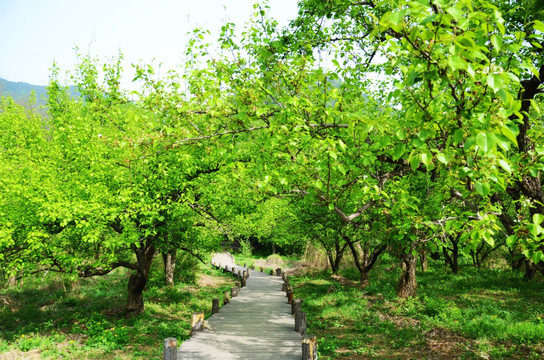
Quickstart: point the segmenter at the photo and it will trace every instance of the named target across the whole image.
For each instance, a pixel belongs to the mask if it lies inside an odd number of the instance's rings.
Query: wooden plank
[[[302,338],[300,333],[295,332],[295,323],[291,308],[282,289],[283,281],[280,277],[271,276],[260,272],[253,272],[246,282],[246,286],[240,289],[237,296],[231,298],[229,303],[223,306],[219,313],[214,314],[209,318],[203,331],[195,332],[191,338],[182,343],[178,350],[177,358],[184,360],[196,359],[221,360],[238,359],[281,360],[302,359]],[[233,273],[246,271],[248,269],[228,263],[229,268],[234,267]]]

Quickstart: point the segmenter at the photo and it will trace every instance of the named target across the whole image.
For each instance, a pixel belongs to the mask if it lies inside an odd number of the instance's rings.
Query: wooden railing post
[[[314,336],[306,336],[302,341],[302,360],[317,360],[317,338]]]
[[[273,276],[274,274],[274,270],[271,269],[270,272],[270,276]]]
[[[231,292],[229,291],[224,291],[224,304],[230,303],[230,296]],[[232,292],[232,289],[231,290]]]
[[[251,270],[255,270],[255,265],[251,265]]]
[[[275,272],[276,270],[276,276],[281,276],[282,271],[281,268],[276,268]]]
[[[239,286],[234,286],[236,287],[231,288],[231,297],[235,297],[238,296],[239,288]]]
[[[301,299],[294,299],[291,304],[292,306],[292,314],[295,315],[298,311],[302,311],[302,304],[303,300]]]
[[[261,273],[265,271],[264,270],[263,267],[260,267],[260,271]]]
[[[228,265],[225,265],[224,267],[224,271],[225,273],[228,272]]]
[[[306,316],[305,312],[301,311],[297,311],[295,315],[295,331],[300,332],[301,335],[305,335],[305,333],[307,329]]]
[[[292,293],[294,292],[290,290],[287,295],[288,299],[288,304],[292,304],[293,300],[294,293]]]
[[[191,335],[196,331],[201,331],[203,330],[204,318],[204,312],[197,312],[192,314],[191,329]]]
[[[244,266],[242,267],[247,268],[247,263],[244,263]]]
[[[212,314],[218,313],[219,311],[219,300],[218,298],[214,298],[212,301]]]
[[[231,271],[232,270],[231,272],[234,274],[235,272],[235,267],[232,267]]]
[[[238,272],[238,277],[241,278],[242,277],[242,273],[240,269]]]
[[[167,338],[164,340],[163,355],[163,360],[177,360],[177,339],[175,338]]]
[[[245,287],[246,285],[246,279],[245,278],[241,278],[241,287]]]

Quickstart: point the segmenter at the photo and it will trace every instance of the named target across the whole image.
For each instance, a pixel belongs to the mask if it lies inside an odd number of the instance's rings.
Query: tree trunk
[[[419,251],[419,255],[421,264],[421,268],[423,272],[427,272],[428,267],[427,258],[427,254],[426,250],[423,249]]]
[[[525,272],[524,279],[528,281],[531,281],[535,277],[537,269],[535,265],[531,260],[525,259]]]
[[[147,245],[154,240],[149,240],[146,245],[142,244],[137,248],[134,249],[138,260],[138,271],[130,276],[127,288],[128,296],[127,295],[126,313],[126,317],[129,318],[139,315],[144,311],[143,292],[147,283],[152,262],[155,252],[155,247],[152,245]]]
[[[165,284],[168,286],[173,286],[174,284],[174,274],[176,263],[176,250],[170,250],[162,253],[164,266],[165,280]]]
[[[272,243],[272,254],[276,254],[276,247],[274,243]]]
[[[369,284],[369,271],[361,271],[360,276],[360,286],[363,288],[368,286]]]
[[[398,297],[403,298],[414,297],[416,294],[417,284],[416,277],[416,273],[417,257],[411,253],[409,253],[404,255],[402,264],[403,272],[397,287],[397,293]]]

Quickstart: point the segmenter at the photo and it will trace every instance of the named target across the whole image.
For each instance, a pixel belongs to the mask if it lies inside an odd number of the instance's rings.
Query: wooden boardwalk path
[[[223,306],[218,313],[212,315],[207,321],[210,328],[195,332],[191,338],[182,343],[178,350],[177,359],[188,360],[196,359],[219,360],[239,359],[256,360],[300,360],[302,356],[301,342],[302,336],[295,329],[294,319],[291,313],[291,308],[282,289],[283,282],[281,277],[272,276],[256,271],[251,271],[246,286],[242,288],[237,296],[232,298],[230,303]],[[222,267],[228,265],[229,270],[235,266],[235,273],[248,269],[232,264],[222,263]]]

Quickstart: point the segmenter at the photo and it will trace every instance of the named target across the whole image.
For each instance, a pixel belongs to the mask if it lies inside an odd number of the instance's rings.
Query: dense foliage
[[[470,256],[478,268],[497,249],[508,249],[508,261],[515,267],[525,264],[527,279],[544,270],[544,193],[540,176],[544,168],[542,138],[542,102],[544,26],[540,1],[521,0],[507,3],[488,1],[301,1],[299,16],[285,29],[280,29],[260,5],[240,36],[232,23],[224,24],[216,47],[209,44],[207,31],[196,29],[187,49],[184,68],[160,78],[152,66],[137,66],[135,80],[142,86],[132,99],[121,88],[121,59],[101,66],[92,58],[82,57],[70,80],[76,83],[80,97],[71,98],[54,69],[49,87],[48,116],[44,117],[3,97],[0,107],[0,189],[0,270],[7,276],[46,270],[67,272],[85,277],[106,274],[120,266],[133,271],[128,284],[127,314],[139,314],[143,309],[143,294],[155,254],[163,253],[168,283],[178,249],[205,261],[206,253],[236,239],[249,251],[256,243],[289,252],[301,252],[307,240],[324,248],[335,273],[344,254],[349,252],[364,286],[371,282],[370,273],[380,256],[387,252],[403,263],[396,293],[402,298],[416,295],[416,263],[419,255],[424,262],[427,252],[442,256],[453,272],[458,272],[459,256]]]

